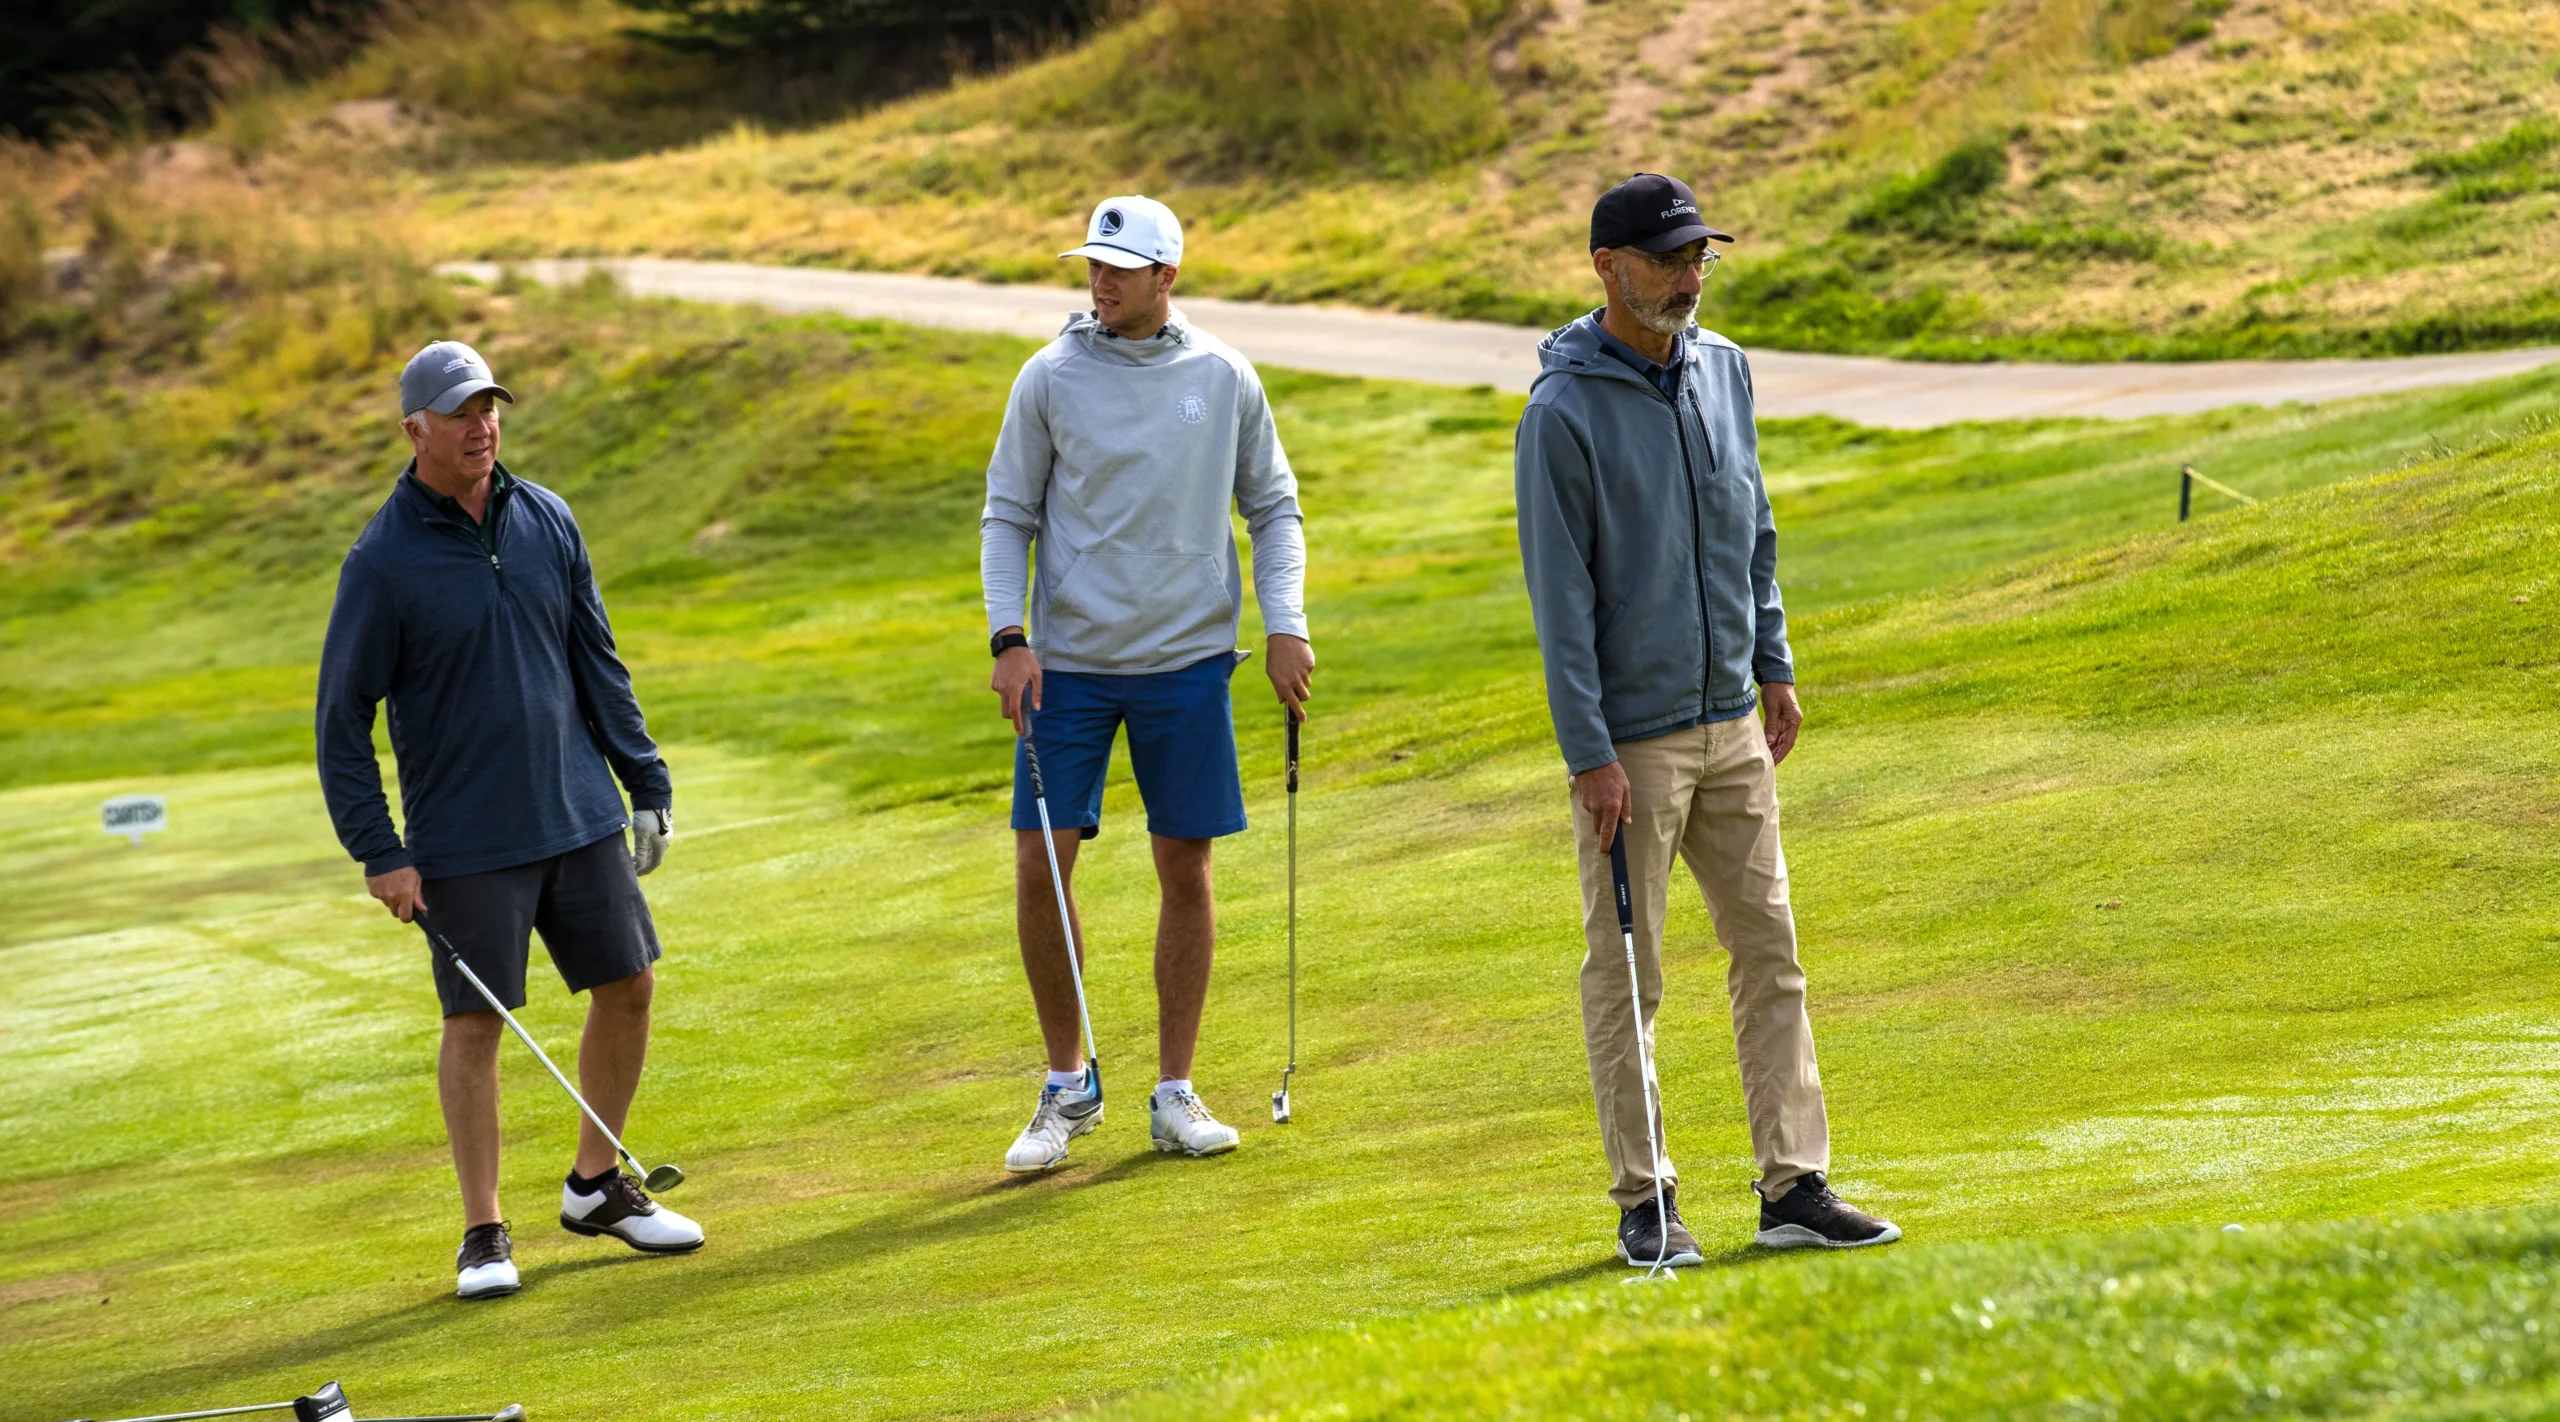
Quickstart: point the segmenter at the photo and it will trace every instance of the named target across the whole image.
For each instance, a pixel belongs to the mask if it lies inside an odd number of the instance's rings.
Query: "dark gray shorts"
[[[423,881],[423,893],[433,924],[510,1011],[525,1004],[530,933],[537,931],[570,993],[627,979],[647,969],[661,956],[652,918],[634,873],[624,836],[619,831],[578,849],[547,859],[493,871]],[[435,981],[444,1016],[488,1011],[488,1004],[429,942]]]

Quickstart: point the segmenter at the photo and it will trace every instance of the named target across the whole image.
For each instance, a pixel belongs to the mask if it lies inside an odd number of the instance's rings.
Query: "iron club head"
[[[660,1164],[648,1170],[644,1178],[645,1188],[654,1193],[665,1193],[679,1187],[686,1178],[680,1167],[671,1162]]]
[[[521,1404],[511,1404],[491,1418],[489,1422],[522,1422],[526,1415]]]
[[[1278,1124],[1288,1124],[1291,1119],[1291,1105],[1289,1092],[1285,1089],[1273,1092],[1272,1101],[1273,1120]]]

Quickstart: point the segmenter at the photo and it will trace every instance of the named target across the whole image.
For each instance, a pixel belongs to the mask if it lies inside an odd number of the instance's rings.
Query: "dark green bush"
[[[1848,219],[1851,231],[1876,233],[1895,232],[1927,240],[1954,241],[1971,236],[1980,199],[2006,180],[2007,148],[1999,139],[1984,137],[1962,144],[1920,174],[1889,182]]]

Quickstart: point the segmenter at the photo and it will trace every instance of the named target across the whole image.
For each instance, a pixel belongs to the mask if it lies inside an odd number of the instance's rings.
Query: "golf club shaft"
[[[291,1401],[239,1406],[225,1408],[162,1414],[116,1420],[116,1422],[185,1422],[189,1419],[198,1419],[238,1415],[261,1412],[290,1410],[295,1404]]]
[[[1669,1222],[1664,1203],[1664,1161],[1655,1116],[1658,1094],[1649,1035],[1643,1014],[1632,908],[1631,881],[1625,838],[1626,824],[1616,825],[1610,848],[1613,883],[1626,963],[1629,975],[1633,1026],[1637,1039],[1644,1099],[1642,1106],[1645,1116],[1657,1214],[1658,1244],[1654,1269],[1662,1268],[1669,1255]]]
[[[430,937],[446,954],[447,958],[569,1095],[584,1115],[614,1148],[618,1156],[638,1174],[647,1173],[623,1146],[615,1132],[603,1122],[582,1095],[510,1012],[472,970],[447,938],[426,921],[425,910],[416,912],[421,925]]]
[[[1284,1088],[1296,1069],[1297,889],[1297,798],[1299,787],[1300,746],[1300,720],[1297,708],[1284,706],[1286,737],[1287,851],[1288,1031],[1288,1060],[1284,1075]]]
[[[1097,1084],[1099,1080],[1099,1061],[1081,976],[1081,965],[1064,878],[1055,851],[1052,826],[1045,798],[1045,784],[1034,743],[1026,725],[1022,739],[1035,793],[1035,804],[1042,831],[1042,842],[1057,899],[1062,934],[1077,1000],[1080,1024],[1088,1059]]]

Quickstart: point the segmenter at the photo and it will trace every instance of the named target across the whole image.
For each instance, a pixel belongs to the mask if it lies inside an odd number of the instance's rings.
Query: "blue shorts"
[[[1246,826],[1228,686],[1237,658],[1223,653],[1171,672],[1121,675],[1047,671],[1043,675],[1042,709],[1032,717],[1032,736],[1039,752],[1052,829],[1080,828],[1087,839],[1098,834],[1107,767],[1115,732],[1126,723],[1130,757],[1152,834],[1175,839],[1207,839],[1240,833]],[[1040,829],[1026,754],[1017,746],[1012,826],[1021,832]]]

